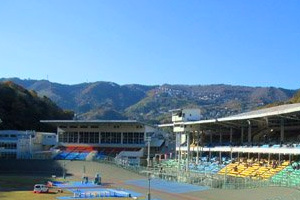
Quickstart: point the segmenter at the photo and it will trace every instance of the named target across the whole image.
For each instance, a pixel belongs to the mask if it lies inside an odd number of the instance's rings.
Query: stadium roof
[[[242,120],[259,118],[266,117],[276,116],[295,113],[300,112],[300,103],[296,103],[298,104],[290,104],[282,105],[274,107],[257,110],[239,114],[231,116],[218,119],[217,121],[225,121]]]
[[[58,124],[111,124],[115,123],[122,124],[141,124],[151,126],[145,123],[141,122],[140,122],[136,120],[40,120],[41,123],[45,123],[57,125]]]
[[[158,126],[161,127],[165,127],[172,126],[175,124],[184,124],[188,125],[205,124],[209,124],[217,122],[221,122],[238,121],[255,119],[276,116],[282,116],[289,115],[297,113],[300,113],[300,103],[295,103],[297,104],[287,104],[274,107],[261,109],[230,116],[222,118],[194,121],[182,122],[171,124],[163,124]]]

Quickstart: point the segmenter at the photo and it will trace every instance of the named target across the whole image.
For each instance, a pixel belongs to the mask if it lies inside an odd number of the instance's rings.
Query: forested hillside
[[[0,119],[3,121],[0,125],[0,129],[32,130],[40,130],[44,131],[49,130],[53,130],[53,128],[39,122],[40,120],[53,119],[72,119],[74,115],[72,111],[65,111],[60,108],[48,98],[44,96],[40,98],[35,91],[29,91],[18,85],[12,82],[5,82],[0,84]]]

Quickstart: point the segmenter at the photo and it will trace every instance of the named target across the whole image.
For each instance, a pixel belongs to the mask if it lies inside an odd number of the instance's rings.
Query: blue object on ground
[[[151,179],[151,184],[150,182],[151,188],[152,189],[170,193],[184,193],[198,191],[202,191],[210,189],[209,187],[205,186],[198,186],[190,184],[182,183],[167,181],[159,179]],[[148,179],[142,179],[138,180],[130,180],[125,182],[125,183],[141,187],[146,188],[148,188]]]

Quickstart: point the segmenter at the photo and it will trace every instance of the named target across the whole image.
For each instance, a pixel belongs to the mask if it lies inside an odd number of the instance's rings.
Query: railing
[[[142,166],[137,166],[123,165],[119,163],[117,164],[114,158],[109,157],[105,160],[94,160],[97,162],[115,165],[116,166],[142,175],[147,176],[150,172],[153,178],[157,178],[168,181],[172,181],[191,184],[202,186],[207,186],[212,188],[225,189],[247,189],[256,188],[277,186],[278,187],[286,187],[300,189],[300,185],[296,186],[291,184],[292,182],[289,177],[285,183],[276,183],[270,179],[266,180],[257,180],[249,178],[236,177],[227,175],[223,175],[211,173],[210,172],[206,173],[191,172],[180,170],[175,170],[163,169],[163,171],[158,168],[149,168]],[[269,199],[272,200],[277,200],[275,199]]]

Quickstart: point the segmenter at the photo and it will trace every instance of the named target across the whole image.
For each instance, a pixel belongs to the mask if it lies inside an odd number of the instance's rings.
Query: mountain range
[[[11,81],[29,90],[34,90],[41,97],[45,96],[49,98],[62,108],[74,111],[77,119],[134,119],[152,123],[157,123],[168,122],[170,118],[169,110],[179,108],[200,108],[204,119],[227,116],[255,109],[272,103],[283,102],[288,100],[296,94],[297,90],[293,90],[271,87],[255,87],[226,85],[222,84],[212,85],[173,85],[167,84],[150,86],[135,84],[121,85],[111,82],[103,82],[103,81],[70,85],[55,83],[45,80],[33,80],[14,78],[2,78],[0,81]]]

